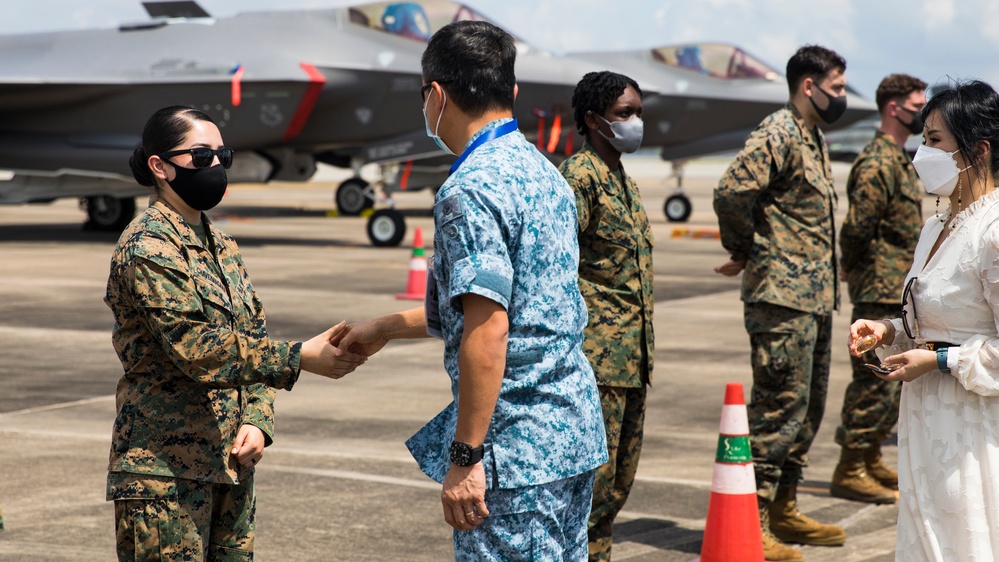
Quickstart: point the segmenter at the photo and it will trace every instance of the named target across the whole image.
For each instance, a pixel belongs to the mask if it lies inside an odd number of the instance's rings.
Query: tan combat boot
[[[865,452],[864,459],[868,474],[886,488],[896,491],[898,490],[898,477],[897,473],[884,463],[881,453],[880,445],[876,445]]]
[[[763,544],[764,559],[769,562],[804,562],[804,557],[800,551],[785,544],[772,534],[770,527],[768,508],[765,507],[760,509],[760,515]]]
[[[796,485],[782,485],[778,490],[775,501],[769,506],[770,528],[773,534],[783,542],[809,545],[828,546],[839,546],[844,544],[846,540],[846,535],[844,530],[838,526],[823,524],[816,521],[798,511],[796,503]]]
[[[897,502],[895,491],[885,487],[868,473],[863,450],[851,449],[843,447],[841,451],[841,456],[833,475],[830,487],[830,494],[835,497],[862,502],[880,504],[888,504]]]

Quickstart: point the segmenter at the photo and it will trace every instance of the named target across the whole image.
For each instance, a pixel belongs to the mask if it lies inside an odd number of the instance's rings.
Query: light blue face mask
[[[451,155],[456,155],[446,144],[440,137],[438,134],[440,122],[447,101],[446,92],[443,96],[443,103],[440,115],[439,114],[435,130],[432,132],[429,126],[426,107],[433,92],[433,89],[427,96],[423,111],[427,136],[431,138],[441,150]]]

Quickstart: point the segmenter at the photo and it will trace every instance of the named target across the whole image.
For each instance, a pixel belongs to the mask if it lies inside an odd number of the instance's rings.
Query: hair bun
[[[148,159],[143,148],[140,146],[135,148],[129,160],[129,166],[136,181],[141,185],[154,188],[155,184],[154,178],[148,166]]]

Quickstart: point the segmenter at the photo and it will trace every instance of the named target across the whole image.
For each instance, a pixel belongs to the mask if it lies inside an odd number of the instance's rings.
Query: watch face
[[[460,466],[467,466],[471,464],[472,448],[466,444],[458,442],[455,442],[451,444],[450,457],[451,462]]]

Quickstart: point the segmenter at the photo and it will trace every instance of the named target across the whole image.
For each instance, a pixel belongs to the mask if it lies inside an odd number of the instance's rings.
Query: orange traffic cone
[[[423,239],[422,230],[419,226],[414,229],[414,244],[412,256],[410,262],[406,292],[396,295],[396,299],[417,300],[422,300],[425,298],[427,278],[427,261],[424,255]]]
[[[707,518],[700,557],[694,562],[763,562],[764,558],[756,490],[756,484],[749,439],[748,417],[741,383],[728,383],[726,389],[720,424],[720,433],[713,474]]]

